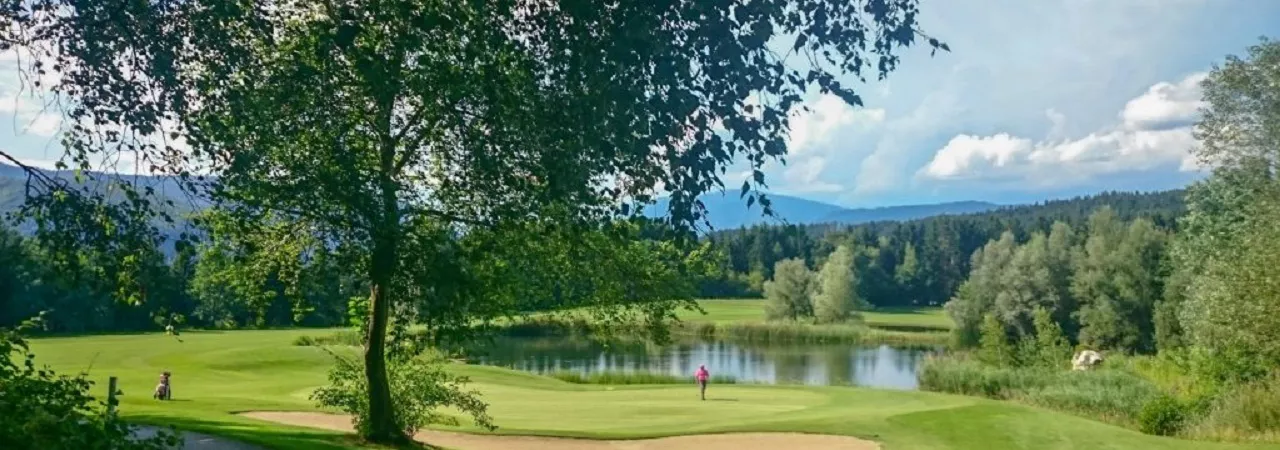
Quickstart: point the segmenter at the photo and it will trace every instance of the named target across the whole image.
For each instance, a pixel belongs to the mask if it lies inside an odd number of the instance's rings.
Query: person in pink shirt
[[[695,377],[700,388],[701,399],[705,401],[705,393],[709,377],[709,373],[705,366],[706,365],[700,365],[699,369],[695,373]]]

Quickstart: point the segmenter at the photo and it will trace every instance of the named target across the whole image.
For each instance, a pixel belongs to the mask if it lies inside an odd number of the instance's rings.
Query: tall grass
[[[1203,417],[1188,428],[1186,434],[1193,437],[1219,440],[1242,441],[1280,441],[1280,373],[1267,379],[1237,387],[1217,397],[1207,409]]]
[[[1071,413],[1135,429],[1137,416],[1144,406],[1162,393],[1153,383],[1126,370],[1104,368],[1092,371],[1071,371],[1063,369],[1028,367],[1013,368],[988,366],[961,355],[928,358],[920,369],[920,387],[926,390],[1009,400]]]
[[[342,330],[323,335],[302,335],[294,339],[293,345],[298,346],[363,346],[363,338],[356,330]]]
[[[629,373],[608,371],[585,374],[577,372],[560,371],[546,374],[547,376],[571,383],[578,384],[625,385],[685,384],[693,384],[695,380],[690,376],[682,377],[673,375],[644,372]],[[710,384],[737,384],[736,379],[730,376],[720,375],[711,376]]]
[[[949,335],[943,331],[925,332],[893,331],[874,328],[860,324],[836,324],[824,325],[790,322],[736,323],[724,323],[700,322],[698,323],[682,323],[673,329],[673,334],[691,335],[706,339],[715,339],[734,342],[767,343],[779,342],[825,344],[843,343],[856,344],[883,344],[932,346],[947,345]]]
[[[917,331],[892,330],[868,326],[861,323],[835,324],[814,324],[795,322],[735,322],[725,323],[703,322],[678,322],[669,327],[670,335],[678,337],[693,337],[743,343],[851,344],[881,344],[929,347],[946,346],[950,338],[946,331],[921,329]],[[537,317],[491,325],[492,336],[524,338],[567,337],[585,338],[592,337],[628,339],[644,339],[650,337],[650,331],[643,324],[633,323],[601,324],[579,317]],[[294,345],[305,346],[346,345],[362,345],[362,337],[353,330],[343,330],[322,336],[301,336],[295,340]]]

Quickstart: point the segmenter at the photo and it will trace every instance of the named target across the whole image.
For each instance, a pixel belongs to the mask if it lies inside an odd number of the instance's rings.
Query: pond
[[[744,344],[719,341],[686,341],[663,346],[640,343],[610,344],[567,338],[502,338],[489,345],[469,360],[474,363],[498,366],[537,373],[574,372],[584,375],[599,372],[646,372],[690,377],[699,365],[705,364],[713,376],[727,375],[742,383],[825,385],[853,385],[880,388],[913,390],[918,387],[916,370],[927,354],[939,351],[935,349],[894,347],[886,345],[857,346],[844,344]]]

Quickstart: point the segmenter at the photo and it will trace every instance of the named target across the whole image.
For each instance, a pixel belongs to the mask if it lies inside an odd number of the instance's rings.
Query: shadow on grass
[[[330,450],[377,449],[411,450],[436,449],[441,448],[414,442],[398,446],[373,445],[361,442],[355,435],[306,428],[246,421],[242,422],[225,422],[205,420],[196,418],[153,415],[130,415],[128,422],[163,427],[173,427],[182,431],[191,431],[234,440],[274,450],[302,450],[307,449]]]

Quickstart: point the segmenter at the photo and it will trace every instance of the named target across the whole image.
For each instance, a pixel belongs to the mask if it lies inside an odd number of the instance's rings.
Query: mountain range
[[[717,230],[726,230],[761,224],[789,223],[794,224],[811,224],[824,223],[855,224],[882,221],[904,221],[940,215],[950,215],[976,213],[999,209],[1002,205],[978,201],[968,201],[932,204],[908,205],[873,208],[849,208],[799,197],[776,194],[769,195],[775,210],[775,217],[764,217],[758,204],[748,208],[744,200],[734,194],[705,194],[700,198],[706,206],[712,227]],[[22,201],[24,193],[25,172],[14,166],[0,163],[0,213],[15,209]],[[151,186],[158,195],[170,195],[177,204],[190,204],[189,200],[176,198],[182,194],[176,181],[167,177],[145,176],[127,176],[126,179],[140,186]],[[666,199],[659,199],[655,204],[648,207],[643,213],[651,217],[665,214],[668,206]],[[46,171],[49,175],[70,180],[74,176],[72,171]]]
[[[985,212],[1000,208],[1005,205],[979,201],[965,201],[931,204],[903,205],[872,208],[849,208],[804,198],[777,194],[767,194],[775,213],[774,217],[764,217],[758,204],[748,208],[745,200],[735,195],[708,194],[699,197],[707,208],[710,224],[716,230],[727,230],[761,224],[772,224],[787,223],[800,225],[826,223],[853,225],[863,223],[885,221],[905,221],[941,215],[955,215]],[[659,200],[644,211],[647,216],[659,216],[667,211],[667,199]]]

